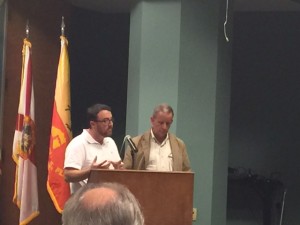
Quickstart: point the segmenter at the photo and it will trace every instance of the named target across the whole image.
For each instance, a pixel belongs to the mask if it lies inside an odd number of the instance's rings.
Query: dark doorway
[[[112,107],[113,115],[115,119],[113,137],[120,149],[125,132],[126,119],[127,89],[128,65],[129,33],[129,23],[130,15],[127,13],[111,14],[87,10],[79,8],[73,8],[69,38],[69,47],[71,78],[71,90],[72,120],[73,136],[80,134],[83,128],[86,128],[85,120],[87,107],[95,103],[101,103],[106,104]]]

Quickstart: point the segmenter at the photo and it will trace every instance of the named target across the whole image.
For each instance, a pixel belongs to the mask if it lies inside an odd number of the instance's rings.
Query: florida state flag
[[[16,164],[15,185],[13,201],[20,209],[19,225],[24,225],[28,223],[39,214],[37,177],[37,169],[34,155],[35,153],[35,130],[34,99],[34,94],[31,69],[31,43],[26,39],[24,39],[23,49],[22,53],[23,59],[21,77],[21,85],[17,120],[13,143],[13,152],[12,157]]]
[[[71,127],[70,96],[70,71],[68,54],[67,47],[68,43],[67,39],[63,36],[61,36],[61,49],[58,67],[55,94],[53,108],[52,123],[50,141],[49,148],[48,171],[47,189],[54,204],[58,212],[61,213],[64,207],[66,201],[70,195],[70,191],[69,184],[65,182],[63,174],[64,159],[65,155],[65,150],[72,137]]]

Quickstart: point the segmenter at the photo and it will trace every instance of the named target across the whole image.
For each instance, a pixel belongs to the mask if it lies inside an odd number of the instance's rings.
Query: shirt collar
[[[153,130],[152,132],[152,128],[150,132],[151,134],[151,139],[153,140],[158,144],[162,146],[166,144],[166,143],[169,139],[169,135],[167,132],[167,135],[163,142],[161,143],[159,143],[154,135]]]
[[[87,129],[84,129],[83,132],[83,134],[87,142],[91,144],[101,144],[95,140],[89,133]],[[103,140],[103,144],[101,145],[104,145],[109,141],[105,138]]]

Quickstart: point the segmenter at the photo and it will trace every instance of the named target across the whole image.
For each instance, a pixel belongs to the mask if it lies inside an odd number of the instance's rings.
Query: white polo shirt
[[[117,147],[113,139],[109,137],[104,138],[103,145],[93,139],[91,135],[84,129],[82,133],[71,140],[69,144],[66,149],[65,155],[64,168],[68,167],[73,168],[80,170],[81,169],[88,168],[93,162],[93,161],[97,155],[97,162],[95,163],[100,163],[106,160],[116,162],[121,160]],[[87,179],[80,182],[72,183],[71,181],[70,185],[71,193],[73,193],[81,187],[87,183]],[[110,165],[109,169],[114,169],[113,165]]]

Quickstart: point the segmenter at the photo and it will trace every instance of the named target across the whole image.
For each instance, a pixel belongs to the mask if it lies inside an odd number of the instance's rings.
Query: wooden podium
[[[192,225],[193,197],[194,173],[190,172],[167,172],[127,170],[102,170],[92,170],[88,181],[89,183],[108,182],[113,182],[120,183],[128,187],[129,190],[133,193],[140,203],[145,219],[145,225],[156,225],[160,224],[165,225]]]

